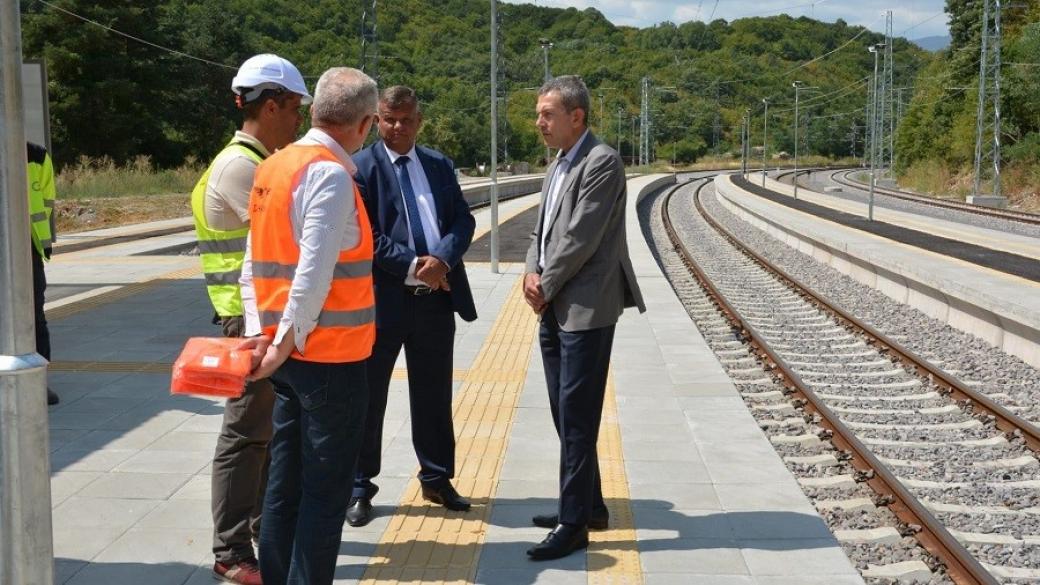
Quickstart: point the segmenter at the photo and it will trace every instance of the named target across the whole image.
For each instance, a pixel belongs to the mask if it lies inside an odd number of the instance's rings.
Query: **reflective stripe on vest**
[[[209,297],[216,313],[223,317],[238,316],[243,314],[240,289],[238,282],[246,248],[246,241],[249,231],[248,227],[232,230],[218,230],[209,226],[205,216],[205,195],[214,164],[213,162],[198,181],[192,193],[191,203],[202,267]],[[226,146],[224,150],[214,158],[214,162],[231,149],[238,152],[258,164],[263,160],[262,155],[253,148],[243,143],[233,141]]]
[[[53,234],[51,226],[51,220],[56,192],[54,182],[54,174],[53,165],[50,157],[45,148],[28,142],[27,147],[27,172],[28,196],[32,244],[39,255],[43,258],[48,258],[53,241]]]
[[[253,262],[252,268],[254,277],[291,280],[295,276],[296,265],[290,265],[273,262]],[[356,278],[371,275],[372,260],[362,260],[361,261],[341,262],[336,263],[333,274],[333,279]]]
[[[341,164],[334,154],[323,146],[304,146],[293,144],[272,155],[258,167],[250,202],[250,216],[252,232],[251,265],[258,309],[264,334],[273,337],[276,333],[287,302],[300,255],[299,246],[294,237],[291,218],[292,192],[298,182],[298,178],[311,163],[326,161]],[[372,280],[373,241],[371,228],[363,201],[355,185],[353,195],[360,232],[360,242],[352,249],[340,250],[330,287],[314,328],[308,335],[303,352],[294,349],[292,357],[299,360],[327,363],[341,363],[361,361],[369,357],[375,338],[375,304]]]

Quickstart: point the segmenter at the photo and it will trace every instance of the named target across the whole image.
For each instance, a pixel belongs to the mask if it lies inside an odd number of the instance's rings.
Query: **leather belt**
[[[414,296],[425,296],[436,292],[438,292],[428,286],[424,285],[404,285],[405,290],[410,294]]]

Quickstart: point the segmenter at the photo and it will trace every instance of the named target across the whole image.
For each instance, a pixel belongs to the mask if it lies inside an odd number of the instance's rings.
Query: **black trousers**
[[[387,403],[389,386],[395,363],[403,346],[406,356],[409,387],[409,401],[413,446],[420,465],[419,478],[425,485],[437,488],[455,475],[455,443],[452,416],[452,383],[455,319],[449,294],[438,292],[423,296],[406,295],[403,312],[396,326],[378,328],[372,354],[367,363],[369,390],[368,412],[353,492],[354,497],[374,497],[379,487],[371,481],[380,473],[384,414]]]
[[[591,515],[606,514],[606,506],[603,498],[596,449],[615,326],[611,326],[575,332],[567,332],[561,329],[551,307],[542,315],[539,336],[552,417],[561,443],[559,476],[560,480],[559,521],[564,524],[586,526]]]
[[[44,309],[45,301],[45,293],[47,284],[43,259],[36,249],[35,245],[31,245],[32,257],[33,292],[35,319],[35,330],[36,352],[49,361],[51,357],[51,350],[50,337]]]

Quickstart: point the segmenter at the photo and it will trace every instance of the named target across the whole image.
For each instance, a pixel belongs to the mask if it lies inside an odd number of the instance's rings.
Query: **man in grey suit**
[[[588,529],[607,528],[608,513],[601,490],[596,447],[615,324],[626,306],[646,311],[628,255],[625,228],[626,184],[623,164],[617,152],[597,139],[588,129],[589,91],[578,76],[560,76],[541,86],[537,103],[537,125],[547,146],[560,149],[543,182],[541,207],[526,261],[524,292],[527,303],[541,315],[539,337],[554,425],[561,441],[559,512],[533,517],[534,525],[553,529],[545,539],[526,552],[534,560],[556,559],[588,546]]]

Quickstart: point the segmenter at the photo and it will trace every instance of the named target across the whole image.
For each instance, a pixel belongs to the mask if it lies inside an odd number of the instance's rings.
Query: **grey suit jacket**
[[[625,224],[626,195],[627,191],[623,163],[615,150],[601,142],[590,132],[581,143],[563,183],[554,209],[546,210],[549,182],[559,162],[551,165],[543,182],[541,207],[526,259],[526,272],[540,274],[543,293],[562,329],[569,332],[598,328],[615,324],[625,307],[638,307],[640,312],[646,311],[628,253]],[[538,267],[539,252],[545,213],[552,214],[545,245],[544,270]]]

